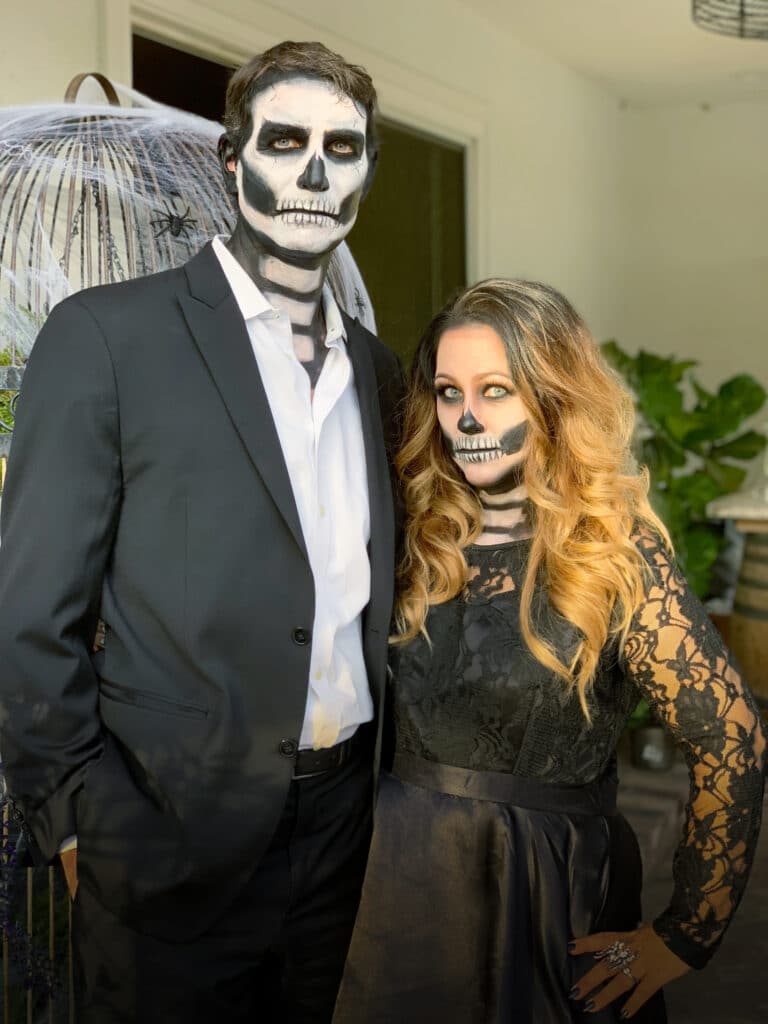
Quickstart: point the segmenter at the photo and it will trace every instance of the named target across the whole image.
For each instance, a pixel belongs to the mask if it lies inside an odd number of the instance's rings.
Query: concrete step
[[[663,865],[670,860],[674,849],[681,839],[685,805],[689,795],[689,779],[686,765],[681,761],[676,761],[672,768],[662,773],[634,768],[628,760],[620,759],[618,806],[637,834],[643,861],[645,879],[649,878]]]
[[[768,989],[764,982],[763,965],[768,963],[768,827],[763,827],[747,893],[722,946],[704,973],[693,971],[668,986],[666,994],[670,1022],[677,1024],[766,1024],[768,1020]],[[683,761],[677,761],[669,771],[659,773],[635,769],[624,755],[619,757],[619,807],[638,834],[644,865],[643,918],[650,922],[668,905],[672,892],[672,856],[681,838],[685,804],[689,795],[688,771]]]

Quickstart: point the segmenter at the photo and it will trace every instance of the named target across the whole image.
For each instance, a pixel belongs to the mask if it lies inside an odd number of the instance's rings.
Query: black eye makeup
[[[433,390],[437,398],[449,404],[460,403],[463,398],[463,394],[460,389],[450,384],[445,383],[434,385]]]
[[[338,160],[350,160],[359,159],[364,150],[365,140],[362,134],[354,131],[338,130],[325,133],[324,139],[324,149],[327,155]]]
[[[515,393],[509,385],[496,382],[492,382],[483,386],[482,393],[483,397],[493,400],[497,400],[509,397]]]
[[[493,401],[499,401],[514,396],[515,392],[510,382],[492,381],[482,385],[479,392],[481,398]],[[463,396],[461,389],[452,384],[446,383],[436,383],[433,387],[434,392],[437,397],[446,402],[459,402]]]
[[[283,151],[287,150],[300,149],[304,148],[302,143],[298,140],[294,138],[286,136],[282,136],[270,142],[270,148],[274,150]]]
[[[265,120],[260,129],[256,142],[257,150],[273,154],[292,153],[305,149],[309,138],[309,133],[306,129],[293,125],[282,124]]]

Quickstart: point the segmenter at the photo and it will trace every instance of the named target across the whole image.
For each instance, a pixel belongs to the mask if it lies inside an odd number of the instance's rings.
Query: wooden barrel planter
[[[748,525],[754,529],[755,524],[738,523],[739,528],[745,530],[746,538],[744,553],[736,591],[734,607],[730,623],[730,645],[746,679],[761,703],[764,715],[768,709],[768,526],[759,532],[746,532]]]

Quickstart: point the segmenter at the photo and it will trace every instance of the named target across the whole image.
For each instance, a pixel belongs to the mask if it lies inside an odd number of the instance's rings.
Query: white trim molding
[[[98,48],[100,69],[110,80],[130,87],[132,84],[132,33],[130,0],[100,0],[98,8]]]

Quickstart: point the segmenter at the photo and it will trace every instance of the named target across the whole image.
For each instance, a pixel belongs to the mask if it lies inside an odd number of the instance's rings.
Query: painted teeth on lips
[[[492,436],[477,436],[473,437],[462,438],[453,442],[454,452],[471,452],[496,449],[502,449],[498,439]]]
[[[494,449],[472,450],[455,449],[454,452],[456,459],[469,463],[483,463],[493,461],[502,457],[504,453],[499,447]]]
[[[278,202],[277,207],[277,213],[289,213],[307,212],[315,215],[335,218],[338,217],[338,210],[330,200],[319,197],[320,198],[308,199],[284,200]]]
[[[328,221],[335,223],[338,219],[328,214],[297,211],[288,211],[280,215],[287,223],[300,226],[303,225],[311,224],[328,226]]]
[[[489,462],[502,457],[504,452],[497,438],[490,436],[474,437],[463,438],[453,443],[454,456],[457,460],[469,463],[480,463]]]

